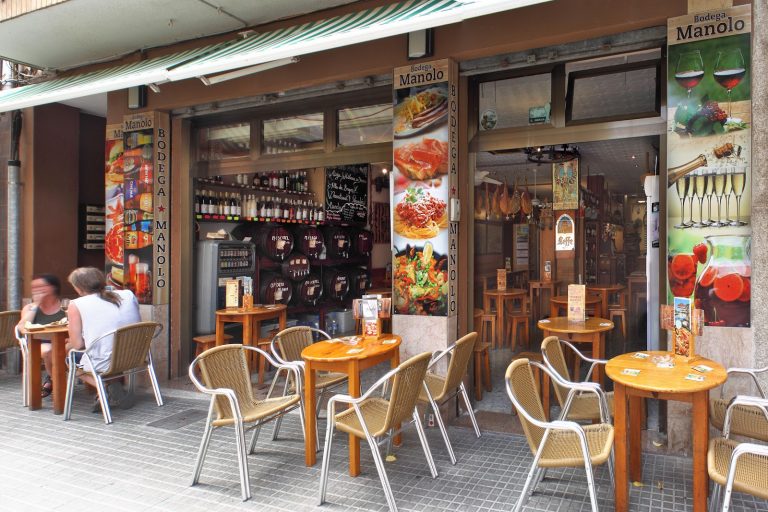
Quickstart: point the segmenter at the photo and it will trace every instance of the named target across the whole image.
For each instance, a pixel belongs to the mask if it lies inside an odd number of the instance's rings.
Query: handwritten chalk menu
[[[368,215],[368,186],[369,164],[361,164],[326,168],[326,222],[336,222],[366,224]]]

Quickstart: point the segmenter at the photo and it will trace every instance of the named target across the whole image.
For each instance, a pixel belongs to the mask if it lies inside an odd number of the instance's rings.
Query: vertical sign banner
[[[750,247],[751,239],[751,79],[751,5],[736,7],[687,15],[669,20],[667,89],[668,105],[668,181],[667,185],[668,215],[668,303],[672,304],[676,298],[692,299],[696,309],[703,309],[705,326],[750,327],[751,277]]]
[[[393,168],[391,192],[392,215],[393,285],[394,312],[403,315],[453,316],[456,312],[455,287],[450,285],[451,275],[455,280],[456,236],[458,225],[449,219],[449,205],[456,197],[458,116],[456,66],[451,60],[444,60],[405,66],[394,70]]]
[[[125,280],[124,265],[124,225],[123,221],[124,209],[123,143],[122,124],[106,126],[105,143],[105,273],[109,284],[118,289],[122,288]]]
[[[162,304],[168,302],[168,265],[170,245],[168,237],[168,204],[170,162],[168,115],[149,112],[124,117],[123,121],[124,167],[124,286],[135,294],[140,304]]]

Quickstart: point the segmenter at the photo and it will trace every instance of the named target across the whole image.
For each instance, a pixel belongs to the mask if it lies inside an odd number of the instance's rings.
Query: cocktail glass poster
[[[393,296],[395,313],[405,315],[451,316],[455,314],[450,293],[449,272],[449,259],[451,251],[455,252],[455,223],[450,223],[448,207],[451,197],[457,193],[453,185],[455,170],[455,156],[449,151],[451,135],[455,130],[455,86],[449,79],[452,67],[449,59],[398,68],[394,70],[393,151],[392,193]]]
[[[751,239],[751,81],[751,6],[745,5],[670,19],[668,25],[668,62],[667,83],[668,113],[667,160],[668,304],[676,297],[693,299],[695,308],[703,309],[705,326],[750,327],[751,277],[750,247]]]
[[[574,159],[567,162],[557,163],[553,163],[553,210],[559,210],[579,209],[579,189],[578,166],[578,159]]]

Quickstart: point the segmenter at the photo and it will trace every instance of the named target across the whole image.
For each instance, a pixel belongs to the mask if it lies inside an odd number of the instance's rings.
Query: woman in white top
[[[67,311],[69,323],[69,339],[66,349],[73,349],[81,350],[90,348],[98,338],[120,327],[140,321],[138,303],[133,293],[127,290],[110,291],[106,289],[105,275],[98,269],[93,267],[84,267],[73,270],[68,279],[80,297],[71,301]],[[98,342],[94,351],[90,352],[88,358],[83,359],[83,366],[86,371],[91,371],[91,363],[96,371],[103,371],[108,368],[112,350],[113,340],[111,336]],[[125,397],[125,393],[120,382],[112,381],[108,388],[110,394],[120,407],[133,405],[127,402],[121,403]],[[81,380],[95,387],[93,376],[87,373],[80,376]]]

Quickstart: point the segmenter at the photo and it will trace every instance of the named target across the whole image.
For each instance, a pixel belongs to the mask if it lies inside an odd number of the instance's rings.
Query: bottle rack
[[[254,185],[221,182],[210,178],[197,178],[197,184],[204,184],[207,186],[211,186],[220,187],[232,190],[244,190],[265,192],[281,194],[292,196],[310,198],[315,196],[314,192],[299,192],[273,187],[266,187]]]
[[[237,223],[248,222],[288,224],[322,226],[326,224],[325,222],[310,221],[291,219],[278,219],[255,217],[250,217],[214,214],[195,214],[195,220],[206,222],[233,222]]]

